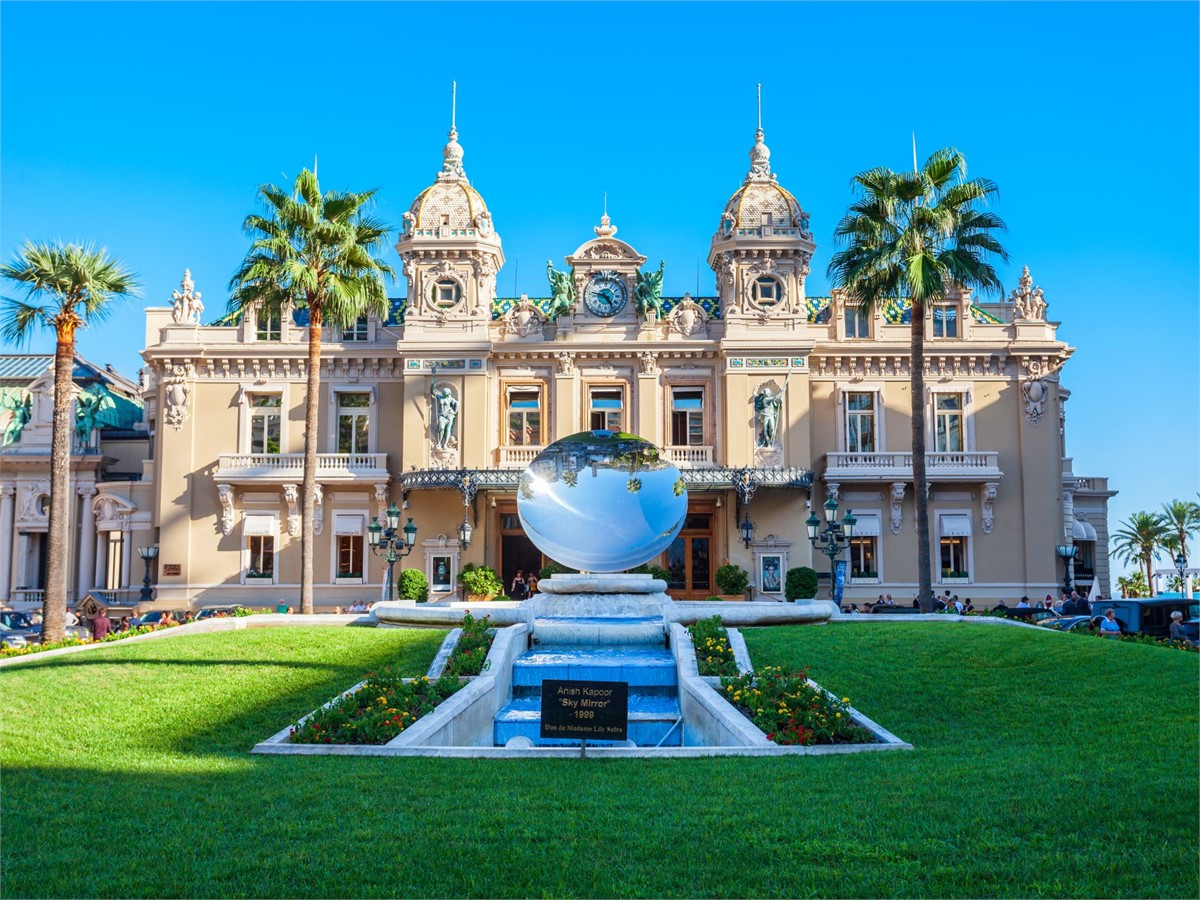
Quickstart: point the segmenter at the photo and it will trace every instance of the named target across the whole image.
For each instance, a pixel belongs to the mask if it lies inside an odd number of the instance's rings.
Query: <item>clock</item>
[[[615,315],[623,309],[627,301],[627,292],[624,284],[615,273],[597,273],[589,281],[584,290],[584,302],[587,309],[597,316],[608,317]]]

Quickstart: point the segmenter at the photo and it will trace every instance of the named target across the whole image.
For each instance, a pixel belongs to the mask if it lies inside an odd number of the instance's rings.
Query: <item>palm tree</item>
[[[1159,551],[1172,536],[1170,526],[1158,515],[1153,513],[1137,512],[1122,524],[1123,527],[1115,532],[1112,537],[1115,552],[1118,558],[1125,562],[1138,562],[1144,570],[1150,596],[1154,596],[1152,561],[1160,556]]]
[[[835,239],[842,248],[832,258],[827,269],[837,287],[845,288],[849,301],[860,304],[868,312],[890,297],[911,302],[911,377],[913,482],[918,534],[918,595],[923,611],[932,610],[931,547],[928,515],[924,394],[924,330],[927,311],[953,289],[970,288],[982,293],[1001,292],[1001,283],[989,258],[1009,258],[994,234],[1006,228],[1000,217],[977,208],[999,192],[991,180],[966,177],[966,159],[954,148],[945,148],[932,154],[921,169],[903,174],[881,167],[859,173],[852,179],[859,197],[836,227]]]
[[[1195,536],[1200,529],[1200,503],[1189,501],[1174,500],[1164,505],[1160,517],[1171,531],[1170,549],[1183,555],[1186,560],[1189,556],[1187,546],[1188,539]]]
[[[348,328],[364,314],[388,315],[388,302],[382,276],[395,277],[392,269],[376,256],[386,245],[386,227],[363,213],[376,191],[354,192],[321,191],[315,171],[302,170],[290,191],[270,184],[259,187],[267,215],[250,214],[243,227],[254,238],[249,251],[230,283],[229,312],[240,315],[252,307],[262,316],[282,318],[293,306],[307,309],[309,314],[301,541],[302,568],[300,605],[302,613],[313,613],[314,518],[317,456],[318,412],[322,324],[327,320]]]
[[[76,330],[108,316],[113,298],[134,296],[138,289],[132,274],[104,248],[57,243],[40,245],[28,241],[8,264],[0,267],[0,275],[22,288],[25,300],[5,298],[0,309],[0,331],[7,342],[24,344],[40,326],[54,330],[56,338],[51,454],[51,487],[47,542],[47,571],[43,604],[42,641],[51,643],[65,637],[70,521],[71,412]]]

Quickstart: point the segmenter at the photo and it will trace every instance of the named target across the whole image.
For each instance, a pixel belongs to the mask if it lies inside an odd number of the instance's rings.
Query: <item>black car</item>
[[[1003,607],[992,610],[992,614],[1033,624],[1042,624],[1046,621],[1061,618],[1060,614],[1052,609],[1031,607],[1020,608],[1012,607]]]
[[[1042,620],[1037,624],[1057,630],[1066,631],[1088,630],[1090,628],[1098,627],[1097,617],[1085,615],[1061,616]]]

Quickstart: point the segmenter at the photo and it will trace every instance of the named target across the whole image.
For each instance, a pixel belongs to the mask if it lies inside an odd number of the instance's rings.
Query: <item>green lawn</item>
[[[917,748],[913,751],[816,758],[673,760],[468,760],[250,756],[250,747],[388,660],[422,673],[442,640],[440,631],[276,628],[174,638],[110,647],[0,671],[3,842],[0,876],[4,897],[47,896],[881,896],[1198,896],[1198,656],[1023,629],[949,623],[774,628],[745,632],[756,664],[810,665],[812,675]]]

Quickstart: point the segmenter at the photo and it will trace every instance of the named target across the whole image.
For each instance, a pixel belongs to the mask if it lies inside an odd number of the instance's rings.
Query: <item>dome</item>
[[[765,221],[764,216],[770,216],[770,224],[777,228],[798,228],[807,231],[808,216],[792,194],[777,183],[776,175],[770,171],[770,151],[764,141],[764,135],[761,128],[756,131],[754,147],[750,151],[751,167],[743,184],[730,198],[726,204],[722,218],[724,232],[734,229],[761,227]]]
[[[414,200],[406,217],[418,229],[445,227],[456,229],[480,228],[490,232],[490,214],[482,197],[470,184],[462,165],[463,149],[458,142],[456,129],[451,128],[449,139],[443,151],[443,168],[437,174],[435,183],[420,193]]]

